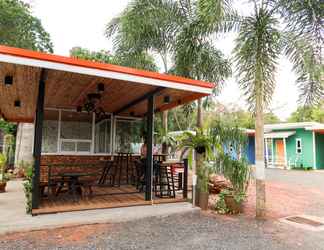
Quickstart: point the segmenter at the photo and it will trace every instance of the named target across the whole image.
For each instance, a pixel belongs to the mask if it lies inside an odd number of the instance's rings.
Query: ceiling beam
[[[166,88],[164,87],[159,87],[155,89],[136,99],[130,102],[121,108],[112,113],[115,115],[117,115],[126,110],[144,101],[153,95],[154,95],[160,92]]]

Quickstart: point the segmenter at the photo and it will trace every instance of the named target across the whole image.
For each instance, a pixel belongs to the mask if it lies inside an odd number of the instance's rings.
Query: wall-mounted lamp
[[[14,106],[17,107],[21,107],[21,101],[19,100],[15,100],[14,102]]]
[[[97,91],[100,93],[104,92],[105,88],[104,84],[103,83],[99,83],[97,86]]]
[[[171,100],[170,96],[164,96],[163,102],[165,103],[163,104],[169,104]]]
[[[7,85],[12,85],[13,83],[13,76],[9,75],[6,75],[4,79],[4,84]]]

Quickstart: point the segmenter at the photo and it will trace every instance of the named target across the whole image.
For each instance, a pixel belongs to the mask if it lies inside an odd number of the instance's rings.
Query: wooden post
[[[183,198],[186,199],[187,199],[188,189],[188,159],[184,159],[184,166],[183,181]]]
[[[32,191],[32,208],[34,209],[39,207],[40,199],[40,190],[39,186],[40,180],[40,165],[41,159],[42,137],[42,133],[44,114],[44,108],[45,86],[45,72],[43,68],[41,71],[41,78],[40,76],[38,95],[37,102],[35,122],[34,143],[34,148],[33,152],[34,160],[34,172],[32,184],[33,184]]]
[[[154,95],[151,95],[148,99],[148,103],[147,122],[147,151],[146,172],[146,183],[145,200],[150,201],[148,200],[152,200],[152,189],[153,169],[153,142],[154,122]]]
[[[284,150],[284,164],[285,164],[284,168],[287,169],[288,169],[287,162],[287,153],[286,142],[286,138],[283,138]]]

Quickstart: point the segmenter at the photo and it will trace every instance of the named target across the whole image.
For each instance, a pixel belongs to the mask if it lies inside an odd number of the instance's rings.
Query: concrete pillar
[[[34,124],[26,123],[19,123],[17,129],[16,143],[15,162],[15,167],[18,167],[21,162],[23,161],[29,163],[33,162],[33,154]]]

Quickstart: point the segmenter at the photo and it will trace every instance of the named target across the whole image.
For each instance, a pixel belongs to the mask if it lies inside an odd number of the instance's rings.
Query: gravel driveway
[[[179,215],[174,215],[166,217],[150,218],[123,223],[85,226],[82,230],[81,227],[24,233],[4,236],[0,241],[0,249],[4,250],[11,249],[17,250],[22,249],[26,250],[31,249],[112,249],[116,250],[121,249],[195,249],[241,249],[239,250],[252,249],[324,249],[324,237],[323,233],[308,232],[293,228],[291,226],[273,221],[262,222],[249,219],[242,216],[238,216],[234,217],[203,213],[196,212]]]

